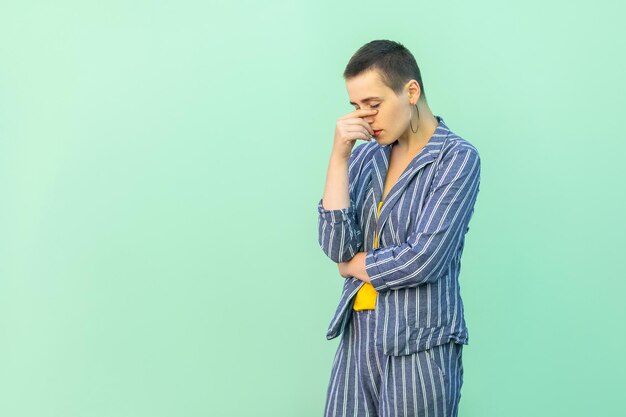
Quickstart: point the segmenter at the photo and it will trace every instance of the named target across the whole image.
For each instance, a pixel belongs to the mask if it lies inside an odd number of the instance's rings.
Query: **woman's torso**
[[[408,154],[402,154],[400,149],[394,144],[391,149],[390,154],[389,165],[384,185],[384,189],[381,202],[379,202],[376,217],[380,215],[380,209],[387,195],[402,174],[406,169],[410,163],[424,146],[421,146],[416,150]],[[376,304],[376,291],[370,283],[365,283],[359,290],[356,295],[353,310],[357,311],[374,309]],[[378,236],[375,234],[373,245],[374,249],[379,247]]]

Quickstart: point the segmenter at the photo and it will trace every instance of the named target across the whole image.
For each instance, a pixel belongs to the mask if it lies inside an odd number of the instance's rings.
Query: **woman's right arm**
[[[356,139],[370,140],[371,126],[360,117],[375,115],[375,110],[362,109],[350,113],[340,118],[337,122],[333,147],[328,167],[324,193],[322,198],[318,203],[318,239],[320,246],[327,256],[336,263],[349,261],[357,252],[362,243],[361,231],[356,221],[356,211],[354,198],[350,192],[350,185],[354,184],[360,165],[359,156],[363,156],[365,145],[352,150]]]

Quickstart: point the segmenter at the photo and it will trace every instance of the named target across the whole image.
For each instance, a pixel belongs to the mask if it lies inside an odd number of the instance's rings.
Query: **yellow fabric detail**
[[[354,303],[353,310],[357,311],[364,310],[370,310],[375,309],[376,302],[377,296],[377,292],[371,284],[366,282],[362,286],[356,294]],[[378,205],[376,219],[377,221],[380,214],[380,210],[383,203],[381,200]],[[374,243],[374,248],[378,248],[378,238],[376,230],[373,245]]]

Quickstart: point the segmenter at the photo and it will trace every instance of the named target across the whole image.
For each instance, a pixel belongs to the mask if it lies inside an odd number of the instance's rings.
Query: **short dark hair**
[[[404,46],[401,43],[389,40],[374,40],[360,47],[350,59],[344,71],[343,76],[345,81],[364,72],[370,70],[376,70],[380,75],[382,82],[395,92],[396,95],[401,94],[404,86],[409,80],[414,79],[418,82],[421,90],[420,100],[426,101],[426,96],[420,70],[414,57],[410,51]]]

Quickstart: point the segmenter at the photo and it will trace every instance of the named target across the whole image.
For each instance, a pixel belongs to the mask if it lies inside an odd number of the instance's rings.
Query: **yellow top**
[[[357,311],[364,310],[369,310],[374,309],[376,304],[377,292],[371,284],[366,282],[362,286],[356,294],[354,303],[353,310]],[[377,231],[375,230],[374,244],[374,248],[378,248],[378,240]],[[376,220],[377,221],[380,214],[380,210],[383,202],[381,200],[378,205]]]

